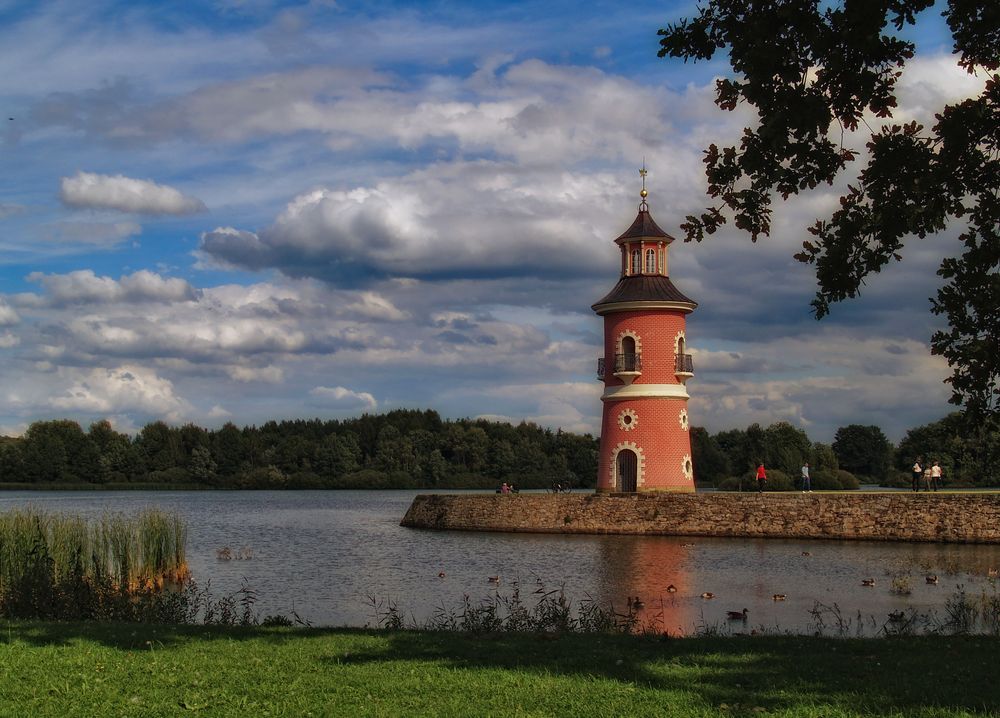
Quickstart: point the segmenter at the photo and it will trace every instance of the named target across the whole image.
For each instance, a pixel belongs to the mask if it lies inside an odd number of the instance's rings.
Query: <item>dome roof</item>
[[[677,307],[692,312],[698,304],[679,291],[668,277],[660,275],[634,275],[622,277],[610,293],[593,305],[592,309],[600,315],[601,308],[624,303],[639,302],[667,303],[678,305],[687,305]]]
[[[674,237],[668,234],[659,227],[651,216],[643,201],[638,214],[630,227],[615,240],[616,244],[629,240],[643,238],[650,238],[661,239],[668,244],[674,241]]]

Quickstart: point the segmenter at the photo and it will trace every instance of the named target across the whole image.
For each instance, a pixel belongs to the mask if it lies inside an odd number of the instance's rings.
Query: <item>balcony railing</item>
[[[615,373],[630,372],[640,373],[642,369],[641,355],[637,353],[633,354],[615,354]]]
[[[675,371],[676,374],[693,374],[693,364],[692,355],[688,354],[680,354],[676,356]]]
[[[641,354],[616,354],[614,364],[614,373],[641,373],[642,369]],[[598,357],[597,378],[602,381],[605,378],[607,367],[606,357]]]

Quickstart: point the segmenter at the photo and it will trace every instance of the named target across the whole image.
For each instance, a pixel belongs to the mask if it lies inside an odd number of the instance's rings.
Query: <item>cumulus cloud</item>
[[[149,368],[133,365],[124,365],[114,368],[96,368],[80,374],[64,393],[54,395],[49,402],[52,409],[102,414],[137,412],[150,416],[162,417],[178,422],[191,408],[189,403],[175,393],[172,382],[162,378]]]
[[[74,176],[61,178],[60,200],[70,207],[117,210],[123,212],[153,215],[184,215],[205,211],[206,207],[201,200],[183,194],[175,188],[153,182],[119,175],[110,176],[80,171]]]
[[[376,409],[378,404],[373,395],[367,392],[357,392],[340,386],[332,387],[318,386],[309,391],[310,396],[316,400],[317,404],[326,408],[341,410],[362,411],[370,411]]]
[[[349,191],[320,189],[296,197],[269,227],[258,233],[224,227],[202,234],[200,253],[224,265],[257,270],[276,268],[293,277],[313,277],[347,285],[388,277],[399,277],[438,280],[458,277],[563,276],[598,273],[614,263],[608,215],[601,215],[601,207],[579,202],[581,197],[622,196],[619,178],[599,173],[578,177],[568,174],[553,178],[550,173],[531,173],[503,164],[480,162],[433,167],[404,177]],[[549,191],[553,184],[561,188],[555,196]],[[621,206],[632,204],[622,197]]]
[[[7,326],[11,326],[17,324],[20,320],[19,315],[0,297],[0,327]]]
[[[178,302],[195,300],[199,294],[188,282],[179,278],[166,278],[148,270],[140,270],[130,275],[124,275],[117,280],[104,276],[97,276],[91,269],[74,271],[66,274],[44,274],[36,271],[28,275],[28,280],[40,284],[45,291],[47,300],[50,304],[57,305],[126,302]],[[37,299],[21,296],[21,301],[28,303],[37,303]],[[0,322],[3,315],[0,309]]]

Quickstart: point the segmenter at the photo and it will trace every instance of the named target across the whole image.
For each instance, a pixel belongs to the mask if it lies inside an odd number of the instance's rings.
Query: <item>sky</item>
[[[754,117],[744,109],[726,113],[714,106],[714,79],[728,71],[724,59],[695,64],[657,58],[657,29],[696,12],[694,2],[395,2],[224,0],[213,2],[0,2],[0,434],[20,435],[32,421],[70,417],[85,426],[103,417],[129,433],[154,420],[218,427],[292,418],[343,418],[401,408],[433,408],[448,418],[481,417],[598,433],[602,406],[595,362],[602,349],[602,321],[589,308],[618,281],[617,237],[635,219],[642,162],[646,162],[650,212],[662,229],[679,238],[682,218],[708,206],[701,157],[708,144],[733,144]],[[831,441],[838,426],[879,424],[892,440],[949,412],[948,365],[930,354],[929,338],[943,323],[928,312],[941,258],[955,250],[960,227],[906,245],[903,257],[820,323],[809,312],[817,284],[809,267],[792,260],[814,219],[831,214],[848,178],[775,206],[772,235],[754,244],[730,226],[702,243],[675,242],[670,249],[670,278],[699,308],[688,317],[686,333],[696,372],[688,384],[692,424],[714,431],[789,420],[816,441]],[[929,121],[940,104],[979,93],[982,81],[957,69],[943,24],[928,13],[912,37],[918,52],[900,81],[897,119]],[[847,136],[845,143],[863,152],[864,136]]]

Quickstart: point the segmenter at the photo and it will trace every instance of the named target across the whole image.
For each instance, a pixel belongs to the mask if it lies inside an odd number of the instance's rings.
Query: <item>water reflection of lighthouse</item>
[[[627,612],[629,598],[639,597],[644,605],[637,615],[641,623],[648,625],[656,622],[656,628],[677,635],[689,633],[693,627],[691,597],[704,590],[693,578],[690,563],[692,548],[687,539],[676,537],[648,536],[608,536],[601,539],[599,569],[597,578],[600,595],[606,597],[618,612]],[[668,591],[671,586],[675,592]]]

